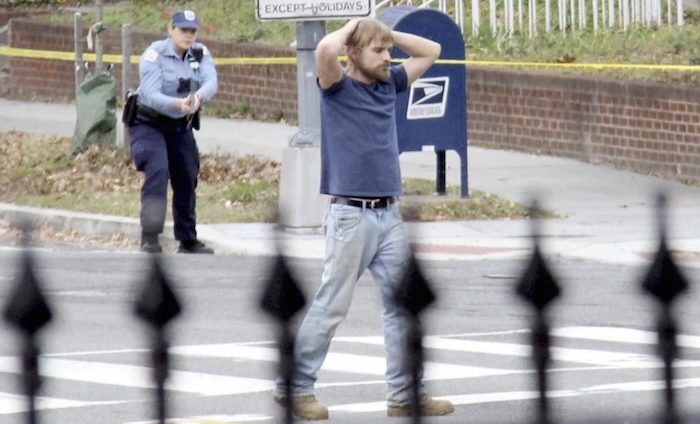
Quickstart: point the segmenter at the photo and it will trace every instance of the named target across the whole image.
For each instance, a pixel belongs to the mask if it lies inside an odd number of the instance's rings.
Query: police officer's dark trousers
[[[198,149],[191,129],[187,127],[186,119],[175,120],[167,125],[158,123],[146,123],[138,119],[129,127],[132,159],[137,169],[146,175],[141,192],[141,226],[144,234],[161,234],[164,228],[167,204],[167,188],[169,180],[173,190],[172,208],[175,239],[186,242],[196,240],[196,217],[195,212],[196,200],[195,193],[200,165]]]

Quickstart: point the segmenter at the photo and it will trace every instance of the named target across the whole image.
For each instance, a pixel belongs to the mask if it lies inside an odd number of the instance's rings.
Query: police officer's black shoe
[[[196,240],[181,241],[178,249],[178,253],[203,254],[213,254],[214,250],[208,247],[200,241],[195,239]]]
[[[148,233],[142,233],[141,246],[141,251],[148,253],[162,253],[162,248],[158,241],[158,234]]]

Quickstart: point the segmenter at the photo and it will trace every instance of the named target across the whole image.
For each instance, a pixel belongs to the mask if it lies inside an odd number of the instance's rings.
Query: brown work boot
[[[329,419],[328,408],[317,400],[314,395],[302,395],[300,396],[292,396],[292,406],[293,414],[299,418],[306,420],[324,420]],[[273,396],[276,403],[283,407],[287,407],[287,398],[283,397]]]
[[[438,416],[450,414],[454,412],[454,406],[450,401],[444,400],[437,400],[432,398],[426,394],[422,394],[419,398],[420,411],[420,415],[425,416]],[[395,406],[389,406],[387,410],[387,416],[392,417],[402,417],[411,416],[413,413],[413,405],[410,403],[405,405]]]

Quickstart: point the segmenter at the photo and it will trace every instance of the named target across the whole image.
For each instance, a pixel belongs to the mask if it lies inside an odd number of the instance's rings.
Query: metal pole
[[[424,353],[422,343],[422,330],[420,320],[417,316],[411,316],[409,321],[408,340],[408,355],[412,380],[412,424],[421,424],[420,401],[420,393],[421,371],[423,367],[424,359]]]
[[[603,29],[604,29],[608,27],[607,21],[608,23],[608,17],[606,13],[606,0],[600,0],[600,6],[601,16],[600,16],[602,28]]]
[[[614,0],[609,0],[608,5],[609,9],[608,10],[608,17],[609,15],[608,26],[609,28],[613,28],[615,25],[615,19],[616,15],[615,10]]]
[[[130,87],[131,83],[130,73],[131,67],[131,53],[132,49],[131,34],[131,24],[122,24],[122,71],[121,94],[122,101],[126,99],[126,94]],[[117,125],[122,125],[121,137],[118,137],[117,144],[121,146],[124,152],[128,157],[130,154],[130,141],[128,132],[126,126],[121,124],[118,116]]]
[[[168,344],[162,331],[156,330],[154,334],[155,341],[152,352],[153,377],[156,384],[156,414],[159,424],[165,424],[167,413],[167,401],[165,387],[165,382],[168,377],[169,359],[167,350]]]
[[[558,0],[559,2],[559,19],[561,32],[564,33],[566,32],[567,20],[567,13],[566,9],[567,5],[567,0]]]
[[[436,151],[437,159],[436,191],[438,195],[446,195],[446,153],[443,149],[442,151]]]
[[[514,0],[506,0],[506,3],[508,3],[508,8],[507,6],[508,12],[507,19],[508,37],[513,36],[515,27],[514,24]]]
[[[547,424],[551,423],[549,411],[549,405],[547,396],[548,388],[547,367],[551,359],[550,354],[549,327],[542,311],[538,311],[536,316],[532,335],[533,353],[533,357],[537,371],[537,381],[539,397],[538,400],[538,407],[537,422],[540,424]]]
[[[521,35],[523,32],[523,0],[518,0],[518,30]]]
[[[82,42],[81,44],[83,28],[82,27],[82,18],[81,13],[78,12],[74,14],[74,31],[75,73],[75,82],[76,98],[82,81],[83,59]]]
[[[122,24],[122,73],[121,96],[124,99],[131,83],[130,78],[130,72],[131,44],[131,24]]]
[[[25,340],[22,360],[24,376],[24,388],[27,401],[27,424],[37,424],[36,397],[37,393],[41,384],[41,381],[38,368],[38,362],[39,352],[33,335],[25,337]]]
[[[319,193],[320,165],[320,95],[316,82],[316,74],[314,52],[317,44],[325,34],[325,21],[297,21],[297,70],[298,114],[299,130],[289,139],[289,147],[285,149],[283,156],[279,198],[280,222],[286,228],[317,228],[321,226],[327,200]]]
[[[598,33],[598,0],[593,0],[592,7],[593,5],[593,25],[594,33]]]
[[[282,329],[280,339],[280,374],[283,379],[285,384],[284,389],[284,394],[287,401],[285,409],[284,424],[294,424],[292,397],[292,387],[295,369],[294,348],[294,339],[289,327],[289,323],[285,322],[281,324]]]
[[[678,355],[678,351],[676,339],[677,333],[675,322],[671,313],[671,305],[665,304],[662,309],[658,324],[659,352],[664,365],[663,373],[665,384],[664,400],[665,400],[664,424],[674,424],[678,423],[678,415],[673,384],[674,376],[673,362]]]
[[[290,140],[290,147],[312,146],[316,147],[320,146],[320,95],[317,86],[314,53],[316,46],[325,33],[325,21],[305,21],[297,23],[297,62],[298,114],[299,130]]]
[[[103,46],[101,34],[99,30],[95,34],[95,51],[96,57],[95,68],[95,72],[100,72],[103,68]],[[96,23],[101,23],[103,18],[103,0],[96,0]]]
[[[571,18],[570,24],[570,28],[572,32],[575,31],[576,27],[576,17],[575,0],[570,0],[570,20]]]
[[[495,37],[497,30],[497,23],[496,16],[497,12],[496,7],[496,1],[494,0],[489,0],[489,20],[491,31],[491,35]]]

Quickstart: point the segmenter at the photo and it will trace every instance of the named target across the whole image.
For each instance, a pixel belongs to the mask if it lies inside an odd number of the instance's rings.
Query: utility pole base
[[[285,229],[300,230],[315,230],[321,227],[328,202],[328,197],[319,193],[320,181],[320,147],[288,147],[283,151],[279,199],[279,222]]]

